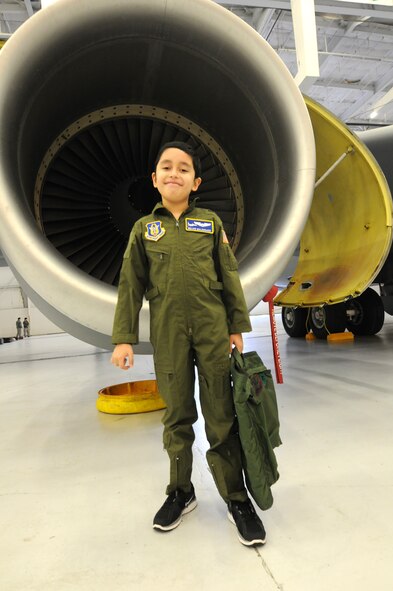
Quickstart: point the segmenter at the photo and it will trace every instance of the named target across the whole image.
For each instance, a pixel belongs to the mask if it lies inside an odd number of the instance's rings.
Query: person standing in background
[[[25,316],[23,323],[23,327],[24,337],[30,337],[30,324],[27,318]]]
[[[18,317],[16,321],[16,331],[17,329],[16,335],[16,340],[23,339],[22,332],[22,326],[23,328],[22,322],[20,317]]]

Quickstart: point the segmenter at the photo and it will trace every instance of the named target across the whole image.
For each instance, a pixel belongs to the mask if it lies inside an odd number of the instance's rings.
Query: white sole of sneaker
[[[258,538],[256,538],[250,541],[244,539],[241,535],[237,529],[237,531],[238,539],[243,545],[250,546],[261,544],[265,544],[266,540],[266,536],[264,539]],[[230,522],[237,528],[235,521],[231,513],[228,510],[227,515],[227,516]]]
[[[164,526],[157,524],[153,524],[153,529],[158,529],[162,531],[170,531],[174,529],[179,526],[182,520],[183,515],[189,513],[196,508],[197,504],[197,502],[196,497],[189,505],[184,508],[181,514],[177,520],[169,525],[170,526]]]

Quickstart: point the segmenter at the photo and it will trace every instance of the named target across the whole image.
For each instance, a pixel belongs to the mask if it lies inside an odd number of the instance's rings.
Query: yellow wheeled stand
[[[112,414],[127,414],[149,412],[162,409],[166,407],[165,403],[159,394],[156,380],[147,380],[145,381],[130,382],[109,386],[104,388],[99,391],[96,406],[100,412]]]

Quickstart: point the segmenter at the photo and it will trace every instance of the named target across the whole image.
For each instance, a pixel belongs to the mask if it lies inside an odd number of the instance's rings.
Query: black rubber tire
[[[291,337],[299,338],[303,337],[307,334],[307,330],[306,323],[307,319],[308,309],[299,307],[295,308],[291,307],[282,307],[282,322],[285,330],[287,334]]]
[[[361,295],[356,298],[351,299],[346,302],[346,310],[351,313],[347,315],[347,329],[356,335],[367,336],[377,334],[381,329],[384,323],[385,315],[384,307],[382,299],[379,294],[369,287]]]
[[[310,315],[310,325],[315,336],[319,339],[326,339],[329,334],[345,332],[346,326],[346,308],[344,303],[338,303],[340,304],[328,305],[321,307],[312,307]]]

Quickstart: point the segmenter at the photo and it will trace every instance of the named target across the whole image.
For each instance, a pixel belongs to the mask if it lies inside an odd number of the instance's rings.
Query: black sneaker
[[[182,515],[191,512],[197,505],[197,501],[195,495],[194,486],[188,494],[179,489],[169,494],[168,498],[166,500],[155,516],[153,522],[153,528],[159,529],[165,531],[171,530],[177,527],[180,523],[182,519]]]
[[[266,540],[266,533],[262,522],[258,516],[250,500],[244,502],[232,501],[228,503],[228,519],[237,527],[238,533],[238,537],[241,543],[248,546],[259,544],[264,544]]]

